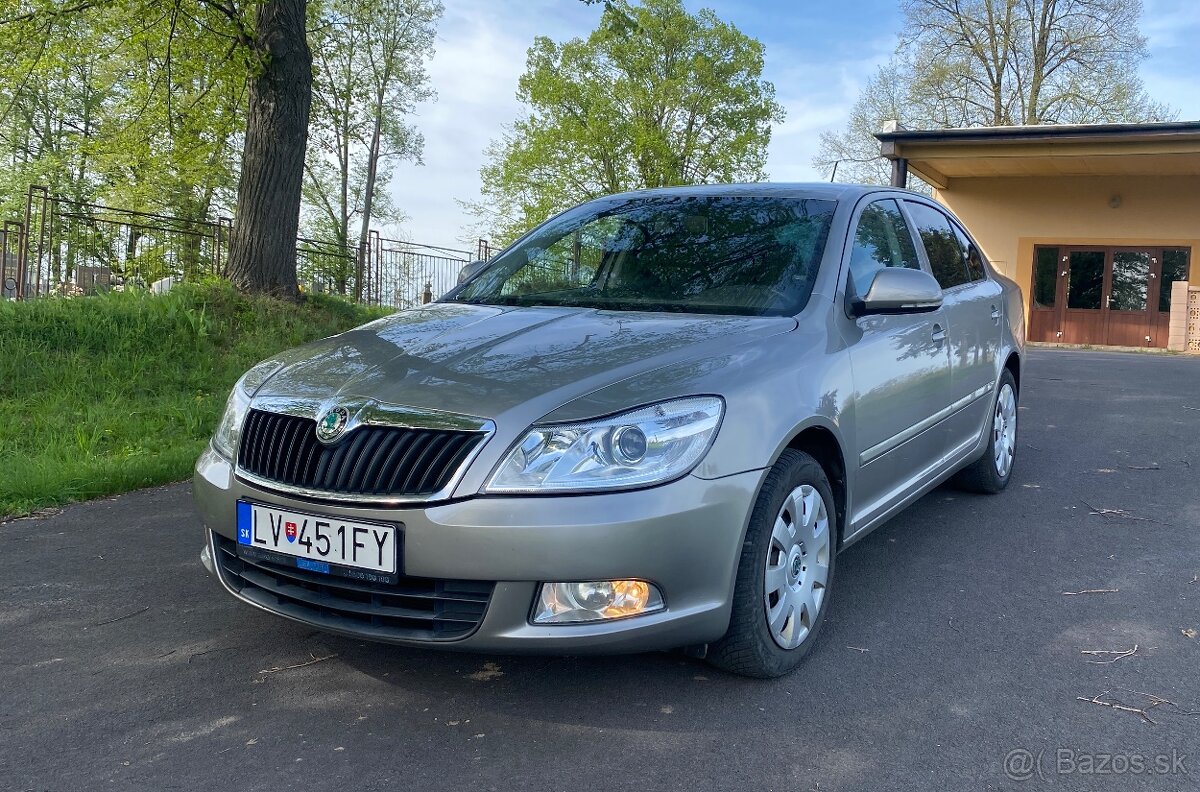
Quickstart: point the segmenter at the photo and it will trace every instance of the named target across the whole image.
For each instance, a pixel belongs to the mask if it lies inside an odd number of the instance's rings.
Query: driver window
[[[895,200],[887,199],[874,202],[865,208],[861,213],[855,235],[850,261],[849,291],[861,296],[869,286],[876,272],[885,267],[920,268],[914,243],[905,221]]]

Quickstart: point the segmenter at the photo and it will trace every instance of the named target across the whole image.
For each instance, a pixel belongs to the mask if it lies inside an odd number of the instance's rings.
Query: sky
[[[419,105],[412,120],[425,136],[423,164],[398,164],[390,189],[398,207],[408,216],[402,231],[411,242],[474,249],[470,218],[457,201],[479,199],[479,172],[488,143],[501,135],[502,125],[517,119],[523,110],[515,95],[528,48],[537,34],[559,41],[585,36],[596,26],[602,7],[573,0],[443,0],[445,7],[429,69],[431,87],[437,92],[436,100]],[[765,45],[764,79],[771,81],[788,117],[773,128],[766,169],[772,181],[805,181],[819,178],[811,163],[821,131],[841,129],[864,82],[891,56],[901,21],[898,0],[684,0],[691,12],[705,6]],[[1194,53],[1200,38],[1200,0],[1144,0],[1143,30],[1151,55],[1140,72],[1150,96],[1174,107],[1180,120],[1200,120],[1200,73]]]

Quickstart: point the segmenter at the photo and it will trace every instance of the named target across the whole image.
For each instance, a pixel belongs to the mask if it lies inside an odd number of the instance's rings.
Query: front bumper
[[[351,623],[312,618],[272,606],[271,597],[245,597],[217,570],[217,575],[232,594],[263,609],[334,632],[403,644],[475,651],[591,653],[644,651],[705,643],[722,637],[728,626],[736,567],[751,509],[764,471],[751,471],[715,480],[688,477],[659,487],[623,493],[541,497],[475,497],[448,503],[388,508],[335,505],[278,494],[239,480],[226,460],[209,449],[198,459],[193,484],[194,499],[207,530],[208,554],[215,554],[211,533],[233,540],[236,533],[236,501],[242,498],[303,512],[335,514],[368,522],[388,522],[402,527],[404,575],[420,578],[497,582],[477,629],[465,637],[444,641],[384,637]],[[607,622],[561,625],[532,625],[529,619],[538,584],[544,581],[627,579],[650,580],[662,590],[667,608],[655,613]]]

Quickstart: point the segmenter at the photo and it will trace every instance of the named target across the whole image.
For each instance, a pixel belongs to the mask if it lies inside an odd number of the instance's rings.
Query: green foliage
[[[705,8],[690,15],[679,0],[645,0],[640,5],[607,2],[598,27],[586,38],[557,43],[540,36],[528,51],[526,71],[519,82],[518,98],[528,106],[528,114],[514,122],[488,150],[489,161],[481,170],[483,202],[468,207],[496,240],[507,241],[558,211],[585,199],[630,189],[711,182],[762,180],[772,123],[784,118],[772,84],[762,79],[763,46]]]
[[[0,423],[0,515],[24,513],[41,506],[105,495],[186,478],[216,422],[232,384],[252,364],[280,350],[340,332],[380,316],[381,312],[356,306],[338,298],[315,295],[298,304],[240,295],[227,283],[181,285],[164,297],[127,292],[66,300],[0,301],[0,411],[7,419]]]
[[[0,217],[18,216],[20,199],[29,183],[47,184],[53,192],[78,201],[98,201],[168,213],[184,219],[201,219],[213,209],[231,205],[244,115],[246,77],[250,64],[237,44],[241,25],[198,0],[114,0],[66,5],[48,0],[18,0],[16,13],[6,14],[0,28],[0,198]]]
[[[145,24],[139,34],[123,46],[122,72],[111,81],[117,97],[106,120],[105,132],[95,143],[96,169],[103,185],[103,202],[123,207],[169,214],[180,219],[200,220],[233,207],[245,120],[247,61],[231,48],[229,40],[210,32],[223,20],[199,7],[189,14],[184,3],[167,3],[157,23]]]

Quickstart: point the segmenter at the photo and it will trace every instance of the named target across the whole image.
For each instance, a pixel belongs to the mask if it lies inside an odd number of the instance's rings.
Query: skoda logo
[[[319,440],[326,443],[332,442],[341,436],[345,429],[349,419],[349,411],[343,407],[337,407],[329,410],[317,421],[316,434]]]

